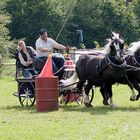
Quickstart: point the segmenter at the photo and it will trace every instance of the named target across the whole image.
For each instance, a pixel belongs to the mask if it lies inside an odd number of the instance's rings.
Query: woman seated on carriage
[[[29,78],[33,76],[34,74],[35,76],[35,71],[33,67],[33,62],[32,60],[36,54],[36,51],[30,46],[26,46],[25,42],[23,41],[19,41],[18,46],[18,53],[17,51],[18,63],[19,63],[18,66],[19,67],[22,69],[23,76],[27,78]]]

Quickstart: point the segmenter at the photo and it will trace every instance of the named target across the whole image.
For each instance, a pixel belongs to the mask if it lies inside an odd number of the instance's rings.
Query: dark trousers
[[[36,74],[33,68],[26,68],[28,69],[23,69],[22,73],[23,71],[23,75],[26,79],[27,78],[34,76]]]
[[[59,57],[52,57],[53,61],[53,71],[56,76],[58,76],[59,81],[61,79],[62,79],[64,72],[64,68],[65,70],[64,66],[64,62],[65,62],[63,58]]]

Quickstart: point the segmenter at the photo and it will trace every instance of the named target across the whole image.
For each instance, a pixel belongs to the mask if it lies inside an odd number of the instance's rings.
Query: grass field
[[[64,140],[105,140],[103,139],[112,140],[140,140],[140,101],[132,102],[128,100],[131,94],[130,89],[126,86],[120,85],[116,85],[113,87],[114,97],[114,102],[118,105],[117,109],[113,110],[109,107],[103,106],[102,103],[102,99],[97,87],[95,90],[95,95],[93,103],[91,103],[95,106],[91,108],[87,108],[83,106],[79,106],[75,103],[71,103],[66,106],[59,107],[59,111],[40,113],[36,112],[35,106],[27,108],[25,107],[21,107],[19,103],[18,98],[12,95],[17,89],[17,84],[14,79],[14,77],[1,77],[0,80],[0,139],[3,140]]]

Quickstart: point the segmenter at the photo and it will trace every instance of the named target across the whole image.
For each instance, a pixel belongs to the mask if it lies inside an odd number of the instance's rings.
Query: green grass
[[[140,139],[139,131],[140,125],[140,101],[133,102],[129,101],[131,93],[130,89],[126,86],[120,85],[113,87],[114,97],[114,102],[118,105],[117,109],[113,110],[109,107],[103,106],[102,103],[102,99],[97,87],[95,90],[95,95],[93,103],[94,107],[92,108],[87,108],[83,106],[79,106],[75,103],[69,104],[66,106],[59,107],[58,111],[49,112],[41,113],[36,112],[35,106],[27,108],[25,107],[21,107],[19,103],[18,98],[12,95],[17,89],[17,83],[15,82],[13,77],[5,77],[0,79],[0,139],[3,140],[62,140],[105,140],[103,139],[112,140],[136,140]]]

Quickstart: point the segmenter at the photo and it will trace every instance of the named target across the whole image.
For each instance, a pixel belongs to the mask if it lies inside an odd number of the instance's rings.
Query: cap
[[[46,29],[40,29],[39,34],[40,35],[45,35],[43,34],[48,32],[47,31]]]

